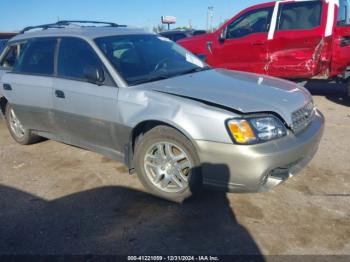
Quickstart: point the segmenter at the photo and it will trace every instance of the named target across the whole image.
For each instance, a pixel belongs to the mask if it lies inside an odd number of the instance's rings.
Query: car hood
[[[221,69],[216,69],[172,78],[160,81],[144,84],[143,86],[153,90],[171,95],[180,96],[189,99],[193,99],[202,102],[207,102],[211,104],[228,108],[244,113],[273,112],[279,114],[289,125],[292,123],[291,116],[293,112],[306,105],[311,99],[310,93],[305,89],[292,82],[267,76],[236,71],[232,71]]]

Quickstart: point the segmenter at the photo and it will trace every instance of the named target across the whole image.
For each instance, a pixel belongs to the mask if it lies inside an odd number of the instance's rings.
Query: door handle
[[[7,91],[12,91],[12,88],[10,84],[3,84],[3,89]]]
[[[339,38],[340,44],[341,47],[345,47],[350,45],[350,36],[344,36]]]
[[[65,93],[64,92],[60,90],[56,90],[55,92],[55,96],[58,98],[65,99]]]
[[[252,45],[255,46],[261,46],[265,45],[265,42],[253,42]]]

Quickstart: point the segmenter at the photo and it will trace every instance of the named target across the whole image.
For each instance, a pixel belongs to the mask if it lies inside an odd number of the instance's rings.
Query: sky
[[[213,5],[214,9],[213,26],[216,26],[226,19],[230,18],[244,8],[254,4],[265,2],[264,0],[245,0],[241,1],[237,0],[0,0],[1,15],[0,16],[0,32],[16,31],[28,26],[56,22],[58,19],[63,20],[95,20],[112,22],[145,28],[151,28],[160,23],[160,17],[164,15],[169,15],[177,17],[177,21],[176,25],[171,27],[188,26],[190,22],[194,28],[201,29],[206,29],[206,24],[208,7]]]

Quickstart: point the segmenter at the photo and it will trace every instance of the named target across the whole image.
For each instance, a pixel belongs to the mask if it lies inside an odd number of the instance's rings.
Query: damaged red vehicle
[[[350,32],[348,8],[348,0],[285,0],[256,5],[244,10],[221,26],[218,30],[212,33],[181,40],[178,43],[199,56],[205,58],[207,63],[214,67],[224,68],[258,73],[296,80],[321,79],[327,80],[342,79],[346,78],[346,70],[350,63]]]

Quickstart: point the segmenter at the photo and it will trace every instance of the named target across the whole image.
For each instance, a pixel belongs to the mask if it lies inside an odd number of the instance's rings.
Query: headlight
[[[288,132],[283,124],[277,117],[271,116],[267,116],[265,117],[244,118],[236,119],[232,119],[227,121],[227,127],[230,135],[236,143],[241,144],[255,144],[276,139],[285,136]]]

